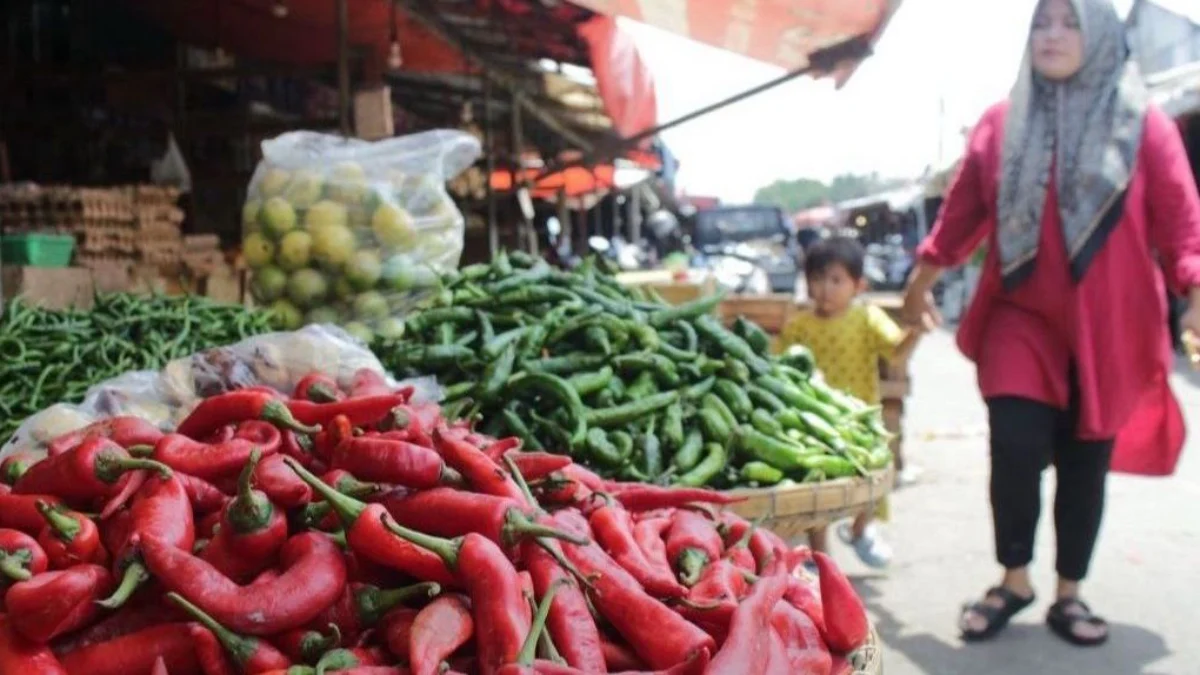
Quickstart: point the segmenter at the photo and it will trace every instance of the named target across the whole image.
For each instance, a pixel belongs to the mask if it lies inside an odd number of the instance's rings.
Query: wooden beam
[[[442,20],[435,11],[429,9],[419,0],[393,0],[400,3],[410,15],[457,49],[460,53],[479,67],[483,76],[494,85],[509,93],[516,104],[546,127],[585,152],[593,150],[593,144],[570,128],[561,120],[535,103],[523,91],[516,78],[493,67],[489,61],[462,38],[455,29]]]

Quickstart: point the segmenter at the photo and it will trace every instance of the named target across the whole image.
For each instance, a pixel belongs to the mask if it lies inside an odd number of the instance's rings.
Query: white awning
[[[1150,76],[1147,80],[1153,102],[1173,117],[1179,117],[1200,111],[1200,60]]]

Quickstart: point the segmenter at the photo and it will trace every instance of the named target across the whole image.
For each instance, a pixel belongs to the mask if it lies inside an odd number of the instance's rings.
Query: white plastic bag
[[[0,451],[0,459],[20,450],[37,452],[41,446],[56,437],[107,417],[130,415],[141,417],[167,431],[173,429],[203,398],[249,386],[268,386],[283,392],[291,392],[302,377],[316,371],[334,378],[340,386],[348,388],[355,372],[365,367],[384,375],[391,386],[413,385],[415,402],[439,401],[442,392],[432,377],[397,382],[385,370],[373,353],[344,330],[333,325],[312,325],[297,331],[265,334],[228,346],[214,348],[170,362],[160,372],[144,371],[130,372],[93,386],[79,405],[56,404],[26,419]]]
[[[445,189],[445,182],[473,164],[482,152],[477,138],[459,131],[437,130],[373,142],[304,131],[287,133],[262,143],[263,157],[252,176],[243,215],[245,261],[253,270],[250,289],[256,301],[273,309],[289,328],[309,323],[338,323],[366,341],[375,335],[398,338],[404,326],[396,316],[410,309],[417,298],[437,284],[437,273],[457,267],[463,246],[464,219]]]

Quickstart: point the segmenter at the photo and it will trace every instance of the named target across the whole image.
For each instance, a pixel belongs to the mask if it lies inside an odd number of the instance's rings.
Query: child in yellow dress
[[[867,289],[864,274],[864,249],[858,241],[843,237],[833,237],[814,244],[807,252],[804,272],[811,306],[797,313],[781,330],[779,348],[784,349],[793,344],[803,344],[813,352],[817,367],[829,385],[847,392],[871,405],[880,403],[879,360],[902,365],[913,353],[922,331],[902,329],[880,308],[855,300]],[[872,513],[865,512],[854,519],[852,525],[839,527],[839,535],[855,549],[856,553],[865,564],[877,568],[887,567],[891,558],[891,550],[872,524]],[[823,551],[827,548],[825,527],[809,531],[810,546],[815,550]]]

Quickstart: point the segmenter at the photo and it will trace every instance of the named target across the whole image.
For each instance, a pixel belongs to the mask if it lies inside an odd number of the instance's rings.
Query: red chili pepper
[[[353,642],[366,630],[376,625],[386,613],[406,602],[416,599],[425,599],[436,596],[441,590],[440,585],[430,582],[421,582],[410,586],[389,590],[385,590],[373,585],[357,583],[347,585],[344,591],[335,602],[312,621],[312,626],[335,626],[345,642]]]
[[[387,395],[397,393],[393,391],[382,374],[370,368],[359,368],[353,375],[349,393],[351,398],[361,398],[373,396]],[[411,393],[405,397],[406,402]]]
[[[527,497],[507,471],[491,459],[478,448],[463,440],[460,435],[442,427],[434,430],[433,438],[436,449],[445,460],[446,464],[461,473],[464,478],[474,491],[495,496],[511,498],[521,503],[527,503]]]
[[[716,639],[719,644],[723,643],[727,636],[733,614],[748,586],[744,574],[727,560],[721,559],[706,567],[698,582],[692,588],[688,596],[689,605],[679,607],[680,613],[702,628]]]
[[[131,470],[152,469],[169,476],[171,470],[159,462],[131,457],[127,451],[109,439],[98,437],[88,437],[82,443],[59,455],[48,458],[30,468],[12,489],[17,494],[49,494],[57,496],[69,503],[86,506],[120,491],[122,480],[129,480]]]
[[[266,495],[272,503],[284,509],[298,508],[312,501],[312,489],[298,478],[294,472],[283,462],[284,455],[275,454],[262,457],[254,472],[253,484]],[[234,484],[233,491],[239,489]]]
[[[44,501],[39,501],[35,504],[45,520],[45,525],[38,536],[38,542],[45,552],[51,567],[58,569],[64,569],[82,563],[107,564],[108,555],[101,542],[98,528],[92,520],[83,515],[60,506],[53,506]]]
[[[149,569],[164,587],[187,597],[232,630],[253,635],[272,635],[308,624],[337,599],[346,584],[346,569],[339,549],[325,534],[305,533],[291,537],[280,552],[280,565],[284,572],[271,582],[240,587],[203,560],[153,537],[145,537],[142,543],[143,555]]]
[[[148,593],[136,596],[132,601],[113,613],[84,629],[54,640],[52,647],[56,654],[61,656],[89,646],[113,640],[152,627],[182,621],[187,617],[170,604],[161,602],[161,597]]]
[[[264,443],[240,437],[220,444],[210,445],[199,442],[179,434],[168,434],[154,447],[153,458],[183,473],[211,481],[237,474],[246,463],[251,453],[256,450],[265,456],[277,452],[281,443],[281,438],[276,430],[274,441]]]
[[[748,537],[748,546],[756,562],[756,571],[761,574],[765,572],[772,561],[779,561],[785,564],[789,549],[785,542],[769,530],[762,528],[755,528],[752,523],[729,511],[721,513],[721,525],[726,531],[726,538],[736,542],[744,537]]]
[[[11,586],[5,595],[6,611],[20,619],[13,626],[24,637],[36,643],[45,643],[57,636],[68,633],[89,623],[101,611],[96,602],[112,589],[113,581],[109,571],[99,565],[85,564],[62,570],[45,572]]]
[[[9,485],[13,484],[27,471],[29,467],[41,460],[41,456],[31,452],[16,452],[0,461],[0,482]]]
[[[829,675],[832,670],[832,659],[816,624],[802,611],[786,602],[780,602],[773,608],[771,616],[771,625],[783,638],[787,658],[793,672],[812,673],[816,675]]]
[[[703,649],[713,650],[716,646],[713,638],[658,601],[646,594],[637,581],[597,545],[581,546],[563,543],[562,547],[567,556],[593,584],[588,593],[597,609],[645,661],[654,668],[667,668],[686,660]],[[565,529],[576,532],[586,527],[583,516],[574,511],[561,511],[555,515],[555,522]]]
[[[831,671],[832,675],[854,675],[856,669],[849,660],[847,655],[837,654],[833,654],[831,660]]]
[[[337,647],[340,643],[342,637],[337,627],[331,625],[327,634],[315,629],[299,628],[284,632],[272,639],[273,644],[290,659],[297,663],[314,663],[326,652]]]
[[[783,597],[787,587],[787,574],[776,574],[761,579],[754,585],[749,594],[738,606],[732,617],[728,637],[709,665],[707,672],[716,675],[723,673],[734,675],[765,672],[769,661],[771,649],[771,617],[773,609]]]
[[[635,671],[642,671],[647,667],[644,661],[626,645],[621,645],[606,639],[602,639],[601,646],[608,672]]]
[[[239,583],[248,581],[275,563],[281,548],[287,540],[288,526],[285,515],[262,491],[254,489],[251,483],[261,457],[255,449],[243,468],[238,481],[237,495],[223,510],[219,528],[199,556],[222,574]]]
[[[288,406],[275,395],[263,391],[244,389],[221,394],[202,400],[176,428],[176,433],[191,438],[204,438],[225,425],[238,423],[248,420],[264,420],[283,428],[303,433],[315,433],[318,429],[295,419]]]
[[[441,485],[454,485],[462,483],[457,472],[448,467],[442,456],[430,449],[406,442],[364,437],[344,439],[333,451],[331,468],[344,470],[363,480],[397,484],[416,489],[432,488]]]
[[[546,626],[559,652],[569,665],[587,673],[606,673],[605,659],[598,628],[590,612],[587,600],[580,588],[571,580],[558,562],[535,542],[525,541],[521,548],[522,562],[531,575],[536,594],[544,598],[552,587],[559,588],[551,603]]]
[[[320,372],[314,372],[302,377],[297,383],[292,394],[292,399],[321,403],[327,403],[346,399],[346,394],[341,391],[334,379]]]
[[[721,505],[726,505],[744,501],[745,498],[713,490],[698,488],[666,487],[653,485],[632,483],[609,483],[602,489],[609,492],[630,511],[644,511],[661,508],[677,508],[693,503],[707,503]]]
[[[325,461],[318,458],[314,453],[315,438],[325,434],[325,430],[313,436],[298,434],[289,430],[282,430],[281,436],[280,452],[299,461],[307,468],[314,468],[318,463],[324,465]]]
[[[118,445],[126,449],[138,445],[153,445],[163,436],[163,432],[148,421],[136,416],[119,416],[99,420],[74,431],[63,434],[50,441],[47,445],[48,456],[55,456],[65,453],[81,443],[88,437],[100,437],[110,439]]]
[[[25,581],[48,570],[49,560],[42,546],[31,536],[15,529],[0,529],[0,588],[10,581]]]
[[[636,544],[648,562],[667,574],[673,574],[667,553],[666,543],[663,538],[664,533],[672,525],[669,517],[641,519],[633,525],[633,533]]]
[[[597,474],[578,464],[572,464],[562,468],[561,473],[567,478],[577,482],[585,486],[590,490],[594,492],[606,491],[607,482]]]
[[[507,452],[500,455],[510,457],[514,462],[523,477],[528,481],[540,480],[571,465],[572,461],[570,457],[543,452]],[[489,452],[490,447],[484,450],[485,454]],[[496,443],[498,444],[506,442],[502,440]]]
[[[41,500],[54,505],[61,504],[61,500],[51,495],[31,494],[13,494],[12,489],[8,485],[0,484],[0,528],[15,529],[35,536],[39,533],[45,522],[36,506],[37,501]]]
[[[720,557],[723,547],[722,539],[712,522],[695,512],[681,509],[673,514],[670,527],[666,537],[666,551],[668,560],[672,563],[683,583],[690,586],[696,583],[705,567]]]
[[[158,658],[162,657],[173,675],[202,675],[190,631],[192,624],[179,622],[155,625],[106,641],[84,646],[59,657],[66,673],[70,675],[124,675],[147,672]]]
[[[234,667],[227,655],[220,641],[212,631],[200,624],[191,624],[190,633],[195,643],[196,653],[202,675],[237,675],[240,669]]]
[[[500,463],[503,456],[511,451],[519,450],[523,444],[519,437],[509,437],[497,440],[469,433],[464,439],[476,446],[482,448],[484,453],[495,462]],[[563,457],[568,461],[563,466],[572,462],[569,457],[554,455],[547,453],[537,453],[553,457]]]
[[[785,595],[785,600],[808,616],[822,635],[826,633],[826,625],[824,615],[824,609],[821,601],[819,580],[806,572],[791,574],[788,590]]]
[[[223,508],[230,499],[225,493],[211,483],[203,479],[180,472],[175,472],[187,493],[194,512],[198,515],[205,515]]]
[[[241,672],[248,673],[256,673],[277,668],[286,668],[292,665],[289,659],[267,642],[256,638],[239,635],[223,625],[200,608],[177,593],[168,593],[166,597],[190,615],[215,636]],[[197,633],[193,630],[193,637]]]
[[[368,499],[384,492],[384,487],[378,483],[361,481],[348,471],[341,469],[333,469],[321,475],[321,481],[335,489],[339,493],[358,499]]]
[[[65,669],[48,647],[30,642],[13,629],[14,620],[10,617],[0,613],[0,673],[7,675],[68,675],[69,671]]]
[[[224,509],[207,514],[196,523],[196,535],[197,539],[211,540],[215,535],[221,523],[224,516]]]
[[[346,415],[336,415],[327,423],[323,425],[322,430],[313,437],[313,454],[320,459],[328,464],[332,461],[334,451],[336,447],[346,440],[354,437],[354,427]]]
[[[130,508],[130,521],[129,536],[116,555],[116,570],[122,575],[120,584],[112,596],[101,603],[105,608],[114,609],[127,602],[129,598],[148,578],[146,566],[139,556],[138,548],[140,540],[148,537],[186,552],[191,552],[195,542],[195,528],[190,502],[182,484],[175,476],[163,477],[156,476],[149,479],[136,496]]]
[[[474,633],[474,623],[470,610],[460,596],[446,595],[438,598],[421,610],[413,620],[406,649],[412,675],[435,675],[439,672],[442,662],[470,640]]]
[[[703,650],[686,661],[666,669],[653,671],[638,670],[622,671],[614,671],[612,675],[700,675],[706,672],[711,656],[708,650]],[[804,675],[809,675],[805,671]]]
[[[455,574],[459,584],[467,591],[472,603],[472,613],[476,628],[476,641],[480,674],[489,675],[516,658],[530,629],[531,616],[527,602],[523,594],[518,573],[499,546],[481,534],[469,533],[459,540],[450,540],[421,533],[387,521],[384,525],[397,535],[438,555]]]
[[[232,424],[221,427],[210,435],[197,439],[208,444],[216,444],[226,442],[236,437],[237,426]]]
[[[302,467],[292,459],[289,464],[298,475],[325,499],[345,525],[346,539],[351,550],[376,563],[399,570],[417,579],[436,582],[445,585],[455,585],[455,579],[439,556],[392,534],[384,524],[392,519],[382,504],[367,504],[341,494]]]
[[[832,651],[847,653],[861,646],[869,635],[869,624],[862,601],[847,578],[832,559],[820,552],[815,552],[814,557],[818,570],[825,627],[824,638]]]
[[[163,658],[160,655],[156,660],[152,669],[149,675],[170,675],[170,673]]]
[[[441,537],[460,537],[472,532],[483,535],[507,550],[517,546],[524,538],[549,537],[567,540],[586,545],[587,540],[536,522],[536,514],[524,502],[509,498],[466,492],[450,488],[436,488],[429,490],[423,490],[401,498],[384,498],[382,502],[392,516],[400,525]]]
[[[675,580],[669,570],[661,570],[650,562],[642,553],[634,537],[632,520],[628,512],[617,503],[603,503],[590,514],[589,523],[598,541],[607,553],[653,595],[661,597],[683,597],[687,590]]]
[[[323,425],[329,423],[335,416],[344,415],[353,426],[364,427],[376,424],[398,406],[403,405],[407,400],[407,396],[396,394],[384,395],[358,397],[330,403],[314,403],[310,401],[289,401],[287,406],[294,418],[305,424],[314,425]]]

